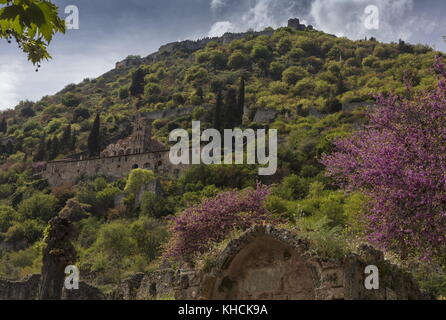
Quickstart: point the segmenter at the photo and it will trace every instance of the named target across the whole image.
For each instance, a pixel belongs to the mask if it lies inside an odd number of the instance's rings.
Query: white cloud
[[[226,5],[226,1],[224,0],[211,0],[211,8],[212,10],[216,10],[220,8],[225,6]]]
[[[270,13],[271,13],[270,6],[271,8],[271,0],[260,0],[251,8],[250,8],[248,12],[242,16],[242,20],[244,24],[249,25],[251,29],[258,30],[262,29],[268,26],[274,26],[275,23]]]
[[[221,36],[227,32],[234,32],[235,30],[235,26],[229,21],[219,21],[214,24],[209,32],[209,37],[217,37]]]
[[[410,39],[416,21],[412,14],[414,5],[413,0],[396,0],[392,1],[386,0],[314,0],[311,6],[310,16],[315,22],[315,26],[324,31],[355,39],[373,35],[384,41],[395,41],[400,38],[405,39]],[[379,10],[379,30],[374,30],[367,29],[364,23],[366,16],[364,9],[370,5],[375,5]]]
[[[297,17],[304,18],[306,13],[309,11],[310,4],[312,0],[302,0],[298,1],[294,0],[210,0],[210,6],[217,19],[221,21],[230,22],[234,31],[241,32],[251,29],[258,30],[262,30],[267,27],[277,27],[286,25],[288,19],[292,17]],[[213,24],[212,28],[216,27]]]
[[[57,55],[47,63],[43,63],[42,67],[39,72],[35,72],[35,67],[29,62],[24,59],[19,63],[11,64],[4,64],[0,65],[0,111],[9,108],[13,108],[22,100],[27,100],[37,101],[44,95],[49,95],[54,94],[65,87],[68,83],[80,83],[84,78],[91,77],[96,77],[113,68],[115,63],[118,59],[117,55],[112,53],[102,56],[92,56],[88,54],[67,54],[62,57]],[[6,56],[5,61],[14,61],[14,56]]]
[[[18,76],[20,69],[18,65],[12,64],[2,64],[0,67],[0,110],[11,108],[15,106],[19,98],[18,86],[20,82],[19,76]]]
[[[415,11],[415,0],[210,0],[210,6],[218,23],[213,25],[210,33],[215,34],[215,30],[231,25],[230,31],[241,32],[251,29],[260,30],[270,26],[275,28],[286,25],[288,19],[292,17],[298,18],[304,23],[313,25],[317,29],[340,36],[344,36],[353,39],[358,39],[372,36],[386,42],[397,41],[401,39],[413,42],[420,42],[420,39],[426,39],[425,42],[432,43],[432,33],[439,29],[440,21],[433,19],[425,12]],[[380,21],[379,30],[367,29],[364,23],[366,18],[365,8],[370,5],[375,5],[379,8]]]

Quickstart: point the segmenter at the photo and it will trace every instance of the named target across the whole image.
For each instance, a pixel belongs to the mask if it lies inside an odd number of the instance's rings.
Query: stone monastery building
[[[124,177],[132,170],[138,168],[148,169],[161,174],[178,176],[183,168],[180,166],[171,166],[169,159],[169,151],[167,147],[152,138],[151,120],[143,116],[139,115],[134,122],[132,134],[128,137],[106,147],[101,153],[100,158],[82,159],[66,159],[48,162],[44,167],[41,173],[43,177],[47,179],[50,185],[53,187],[64,184],[75,183],[81,179],[101,175],[113,179],[119,179]]]

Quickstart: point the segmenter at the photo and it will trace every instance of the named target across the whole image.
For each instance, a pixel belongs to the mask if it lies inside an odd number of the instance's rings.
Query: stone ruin
[[[176,299],[181,300],[427,300],[433,298],[421,291],[418,285],[410,275],[384,259],[383,254],[369,246],[361,247],[358,254],[350,254],[339,260],[328,259],[318,255],[309,243],[292,232],[270,226],[255,226],[248,230],[238,238],[229,242],[227,246],[210,265],[201,269],[161,269],[153,272],[136,274],[124,280],[113,294],[107,297],[95,288],[82,282],[78,291],[63,291],[60,299],[87,300],[99,300],[103,299],[128,300]],[[0,279],[0,300],[21,299],[37,299],[40,275],[33,275],[22,281],[9,281]],[[375,265],[379,271],[379,290],[367,290],[365,286],[365,267]]]
[[[99,176],[104,176],[111,180],[122,179],[135,168],[147,169],[162,175],[178,178],[183,171],[190,167],[186,165],[172,165],[169,159],[169,148],[152,137],[152,122],[158,119],[176,119],[191,114],[195,107],[185,107],[171,110],[163,110],[147,113],[139,113],[133,121],[133,130],[130,136],[110,144],[101,152],[100,157],[94,158],[73,157],[65,159],[34,164],[34,171],[43,178],[47,179],[50,186],[55,187],[62,185],[72,185],[83,179]],[[254,121],[265,124],[272,122],[280,112],[274,110],[258,109],[253,116]],[[209,105],[201,106],[208,112],[212,112],[215,106]]]
[[[133,130],[132,134],[128,137],[120,140],[115,143],[111,144],[104,149],[101,153],[101,157],[103,158],[115,156],[120,156],[150,152],[155,151],[159,151],[166,150],[166,147],[161,144],[155,140],[152,139],[152,125],[150,120],[140,115],[139,114],[133,123]]]
[[[299,19],[295,18],[288,20],[288,27],[291,28],[301,31],[310,30],[314,29],[313,28],[311,25],[307,26],[305,24],[301,24]]]
[[[56,187],[63,184],[72,185],[82,179],[101,175],[113,180],[123,178],[132,170],[138,168],[148,169],[161,174],[177,176],[180,172],[182,168],[174,168],[170,165],[168,148],[158,141],[152,138],[152,120],[140,113],[133,122],[133,130],[130,136],[124,139],[119,140],[107,146],[101,153],[100,157],[96,158],[79,159],[73,158],[66,159],[47,162],[39,166],[39,174],[46,179],[51,187]]]
[[[230,242],[208,270],[176,270],[166,269],[145,274],[141,273],[127,279],[121,284],[114,297],[116,299],[130,300],[161,299],[168,297],[189,300],[304,300],[422,300],[431,298],[422,292],[411,276],[384,259],[383,254],[368,246],[362,247],[360,254],[350,254],[342,260],[330,260],[322,258],[316,254],[307,241],[299,238],[289,231],[277,229],[270,226],[258,226],[250,229],[237,239]],[[366,275],[364,271],[367,265],[376,265],[380,271],[380,288],[376,290],[366,290],[364,283]]]
[[[76,252],[74,247],[71,242],[73,235],[76,231],[72,222],[67,216],[76,217],[67,213],[73,208],[67,208],[65,217],[56,216],[50,222],[50,227],[45,238],[45,243],[43,251],[43,259],[42,274],[31,275],[20,281],[12,281],[0,278],[0,300],[103,300],[105,297],[100,290],[89,285],[80,281],[78,290],[65,290],[64,286],[66,266],[74,264],[76,260]]]
[[[0,300],[39,300],[39,287],[41,280],[41,274],[33,274],[19,281],[13,281],[0,278]],[[83,282],[79,282],[79,290],[71,290],[71,291],[63,289],[59,299],[64,300],[105,300],[106,296],[98,289]]]

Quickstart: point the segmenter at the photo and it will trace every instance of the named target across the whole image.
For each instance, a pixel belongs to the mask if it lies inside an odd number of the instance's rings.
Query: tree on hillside
[[[230,129],[234,128],[237,124],[238,107],[237,102],[237,91],[233,88],[229,88],[226,93],[224,104],[224,129]]]
[[[369,212],[365,217],[369,227],[371,241],[384,248],[399,252],[403,258],[412,257],[431,259],[446,256],[446,180],[444,179],[446,170],[446,72],[443,64],[439,57],[435,66],[441,78],[436,89],[416,94],[412,93],[410,98],[395,96],[381,96],[378,100],[379,108],[369,115],[371,125],[349,138],[336,141],[334,153],[324,157],[322,162],[327,166],[328,173],[349,190],[356,190],[365,193],[371,200]]]
[[[8,154],[12,154],[14,153],[16,149],[14,145],[11,140],[8,140],[5,146],[5,152]]]
[[[151,170],[147,170],[139,168],[137,169],[132,170],[128,177],[126,185],[124,189],[125,192],[131,194],[135,196],[140,192],[143,185],[147,184],[155,180],[155,176],[153,172]]]
[[[238,102],[237,124],[235,125],[241,125],[243,121],[244,110],[245,104],[245,80],[243,76],[242,76],[240,81],[240,85],[238,99],[237,104]]]
[[[35,163],[36,162],[43,161],[46,159],[47,152],[46,145],[45,136],[43,136],[40,141],[38,149],[36,154],[33,159]]]
[[[67,107],[74,108],[78,106],[81,102],[81,98],[79,95],[72,93],[67,93],[62,99],[62,104],[66,106]]]
[[[89,156],[92,157],[98,156],[100,152],[100,119],[99,114],[98,112],[94,121],[90,134],[88,138],[88,148]]]
[[[60,151],[60,144],[59,140],[57,136],[55,136],[52,140],[51,144],[51,148],[49,158],[49,160],[54,160],[59,155]]]
[[[132,73],[132,80],[131,85],[129,88],[130,93],[132,97],[138,97],[144,94],[145,80],[144,80],[146,73],[142,68],[138,68],[137,70]]]
[[[6,117],[3,117],[0,123],[0,132],[2,133],[6,133],[7,131],[7,124]]]
[[[206,252],[215,243],[222,241],[229,233],[235,229],[240,230],[245,230],[254,225],[266,222],[271,224],[277,222],[270,212],[264,207],[263,203],[271,191],[269,187],[259,184],[256,189],[248,189],[241,191],[231,191],[220,193],[216,197],[203,200],[201,204],[189,208],[172,218],[169,229],[171,237],[166,247],[163,259],[168,259],[173,258],[178,260],[190,258],[194,254],[198,252]]]
[[[200,86],[196,89],[196,93],[195,93],[197,97],[199,97],[201,101],[202,102],[204,98],[204,92],[202,87]]]
[[[220,132],[223,128],[222,121],[222,113],[223,103],[222,96],[222,92],[220,89],[217,94],[216,103],[215,109],[213,117],[213,128],[219,130]]]
[[[37,64],[45,59],[47,60],[51,58],[47,50],[49,44],[56,33],[65,33],[65,23],[62,19],[58,17],[58,7],[48,0],[17,0],[13,1],[3,0],[0,3],[0,38],[5,38],[10,44],[14,39],[22,51],[28,56],[28,60],[35,64]]]
[[[77,137],[77,133],[78,135],[77,131],[73,131],[70,144],[70,151],[75,151],[76,149]]]
[[[72,136],[72,134],[71,125],[67,125],[64,129],[63,134],[61,138],[61,142],[62,148],[64,152],[70,151]]]

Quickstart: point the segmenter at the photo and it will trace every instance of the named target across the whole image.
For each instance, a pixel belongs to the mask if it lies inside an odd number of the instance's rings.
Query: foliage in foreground
[[[14,1],[0,0],[0,38],[5,38],[10,43],[13,38],[16,41],[22,51],[27,54],[28,58],[34,65],[45,59],[52,58],[47,51],[48,46],[51,41],[54,34],[60,32],[65,32],[65,22],[58,17],[57,6],[50,1],[34,0],[16,0]]]
[[[370,115],[370,125],[366,129],[336,143],[336,152],[324,158],[323,162],[327,165],[329,174],[337,178],[338,182],[350,190],[358,190],[364,192],[371,200],[370,212],[367,217],[371,240],[385,249],[398,251],[405,259],[410,255],[427,259],[444,256],[446,252],[446,183],[445,177],[446,148],[446,72],[440,58],[436,63],[436,69],[441,78],[436,89],[413,95],[409,98],[398,96],[380,97],[378,101],[379,108]]]

